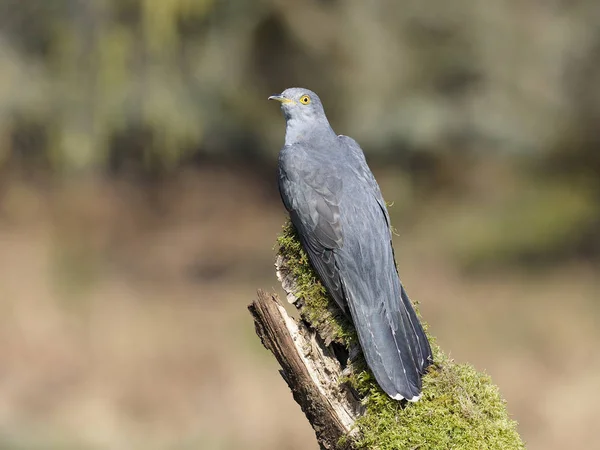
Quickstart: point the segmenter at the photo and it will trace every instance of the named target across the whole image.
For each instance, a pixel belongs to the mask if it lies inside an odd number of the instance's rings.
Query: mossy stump
[[[272,351],[280,363],[282,375],[315,431],[321,448],[396,450],[412,449],[443,450],[453,449],[476,450],[516,450],[526,448],[516,430],[517,424],[508,415],[505,402],[488,375],[479,372],[467,364],[458,364],[443,353],[424,325],[432,346],[434,362],[423,379],[423,398],[417,403],[398,402],[388,397],[378,386],[363,360],[353,326],[341,313],[318,280],[299,241],[293,226],[287,223],[278,239],[277,274],[288,297],[300,312],[299,321],[289,316],[276,296],[259,291],[259,298],[249,306],[259,336],[265,347]]]

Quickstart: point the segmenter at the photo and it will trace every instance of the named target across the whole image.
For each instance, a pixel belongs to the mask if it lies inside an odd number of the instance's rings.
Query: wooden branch
[[[343,373],[341,365],[330,348],[325,346],[322,340],[315,331],[310,331],[305,324],[290,317],[277,296],[259,290],[257,299],[248,307],[255,321],[256,331],[264,346],[273,353],[281,367],[280,373],[292,391],[295,400],[301,407],[316,433],[317,439],[322,449],[351,448],[349,441],[344,445],[338,445],[341,438],[352,433],[354,423],[359,414],[360,404],[353,396],[351,390],[340,383]]]

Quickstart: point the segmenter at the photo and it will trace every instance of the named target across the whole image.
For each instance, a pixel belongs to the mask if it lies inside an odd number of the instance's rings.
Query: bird
[[[328,293],[354,325],[365,360],[379,385],[387,395],[396,400],[418,401],[422,395],[422,377],[433,360],[430,343],[400,280],[395,259],[389,214],[379,186],[367,163],[362,149],[354,139],[334,132],[327,118],[321,101],[317,94],[305,88],[290,88],[268,98],[279,102],[286,122],[285,141],[278,158],[278,183],[281,198],[311,264]]]

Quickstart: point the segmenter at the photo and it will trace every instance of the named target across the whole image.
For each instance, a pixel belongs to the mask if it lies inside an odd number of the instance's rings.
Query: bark
[[[280,373],[290,388],[295,401],[299,404],[316,433],[317,439],[322,449],[351,448],[349,444],[337,446],[340,439],[352,432],[352,428],[359,412],[359,404],[348,387],[339,384],[343,374],[343,370],[331,348],[325,346],[322,340],[315,331],[311,331],[302,321],[297,321],[289,315],[276,294],[269,294],[259,289],[257,299],[248,307],[255,321],[256,332],[264,346],[273,353],[281,367]]]
[[[248,307],[255,321],[256,332],[264,346],[273,353],[281,367],[280,373],[290,388],[295,401],[299,404],[316,433],[317,439],[322,449],[351,448],[351,439],[339,441],[341,437],[352,436],[355,431],[353,426],[361,411],[360,402],[351,388],[343,383],[344,370],[334,351],[332,346],[326,345],[318,330],[313,329],[301,319],[295,319],[289,315],[277,295],[259,290],[257,299]],[[279,256],[276,266],[278,277],[288,295],[288,301],[301,310],[303,305],[293,294],[293,280],[286,274],[284,260]],[[326,335],[328,330],[319,330]]]

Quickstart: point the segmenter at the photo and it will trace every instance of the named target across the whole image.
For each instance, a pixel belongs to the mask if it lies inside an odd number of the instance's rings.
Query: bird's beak
[[[280,95],[273,95],[269,97],[268,96],[268,100],[275,100],[281,102],[282,104],[293,103],[294,103],[294,101],[279,94]]]

